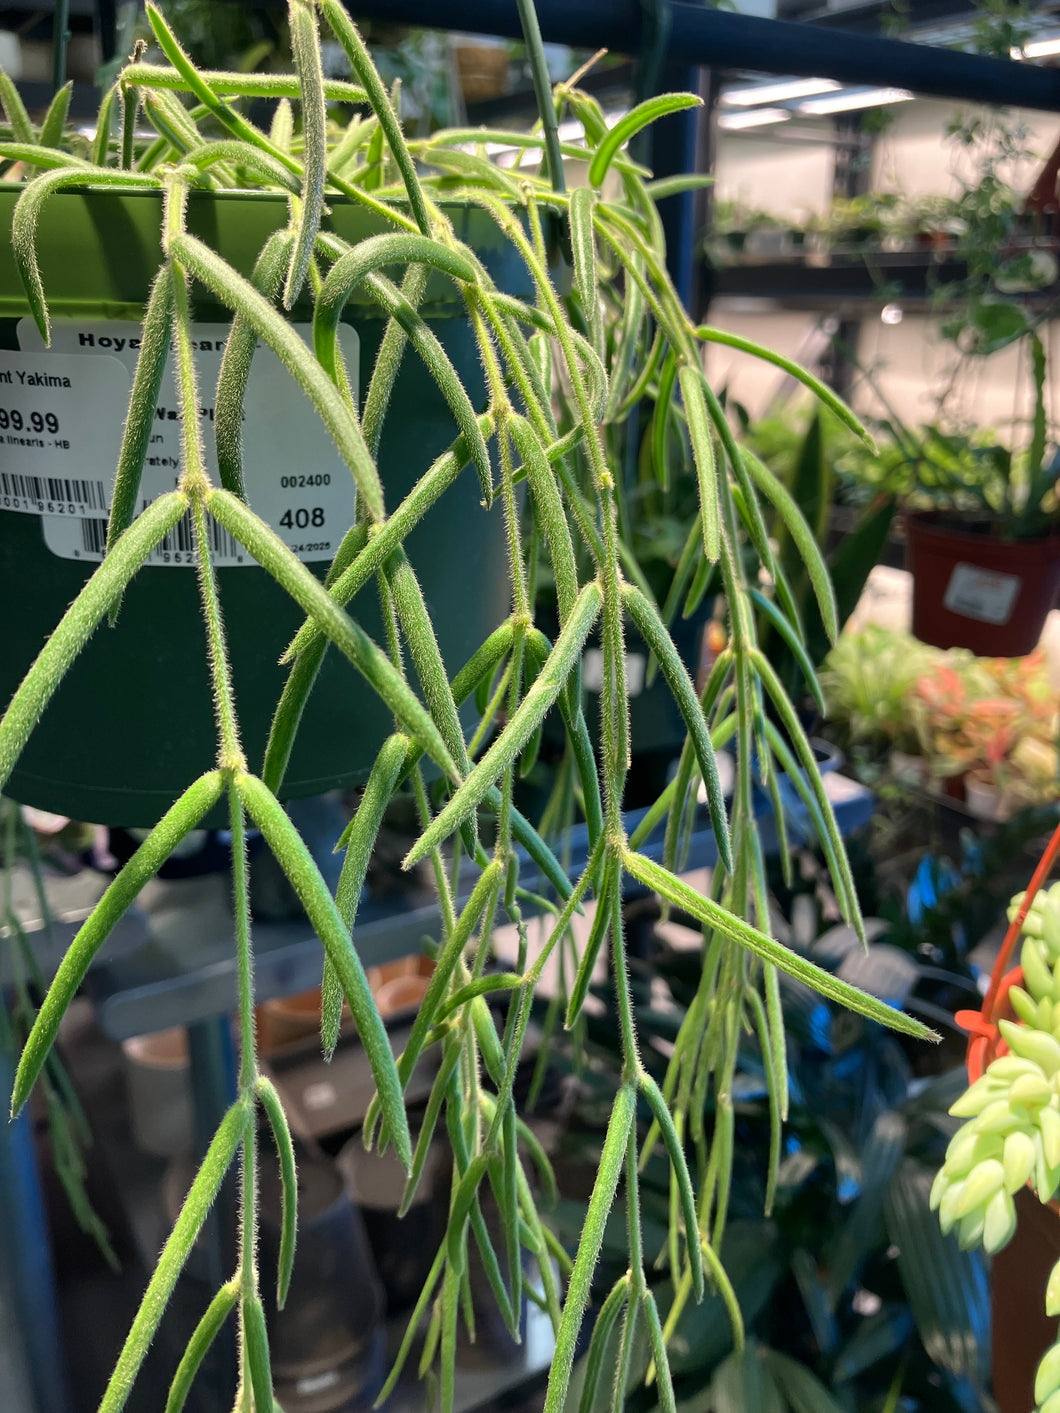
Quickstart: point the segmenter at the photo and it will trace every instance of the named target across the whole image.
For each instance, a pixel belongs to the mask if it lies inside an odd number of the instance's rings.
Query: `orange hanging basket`
[[[1060,1207],[1055,1201],[1043,1206],[1027,1187],[1014,1196],[1018,1218],[1014,1239],[993,1258],[991,1266],[991,1351],[993,1391],[1000,1413],[1024,1413],[1033,1406],[1034,1373],[1040,1359],[1056,1338],[1056,1321],[1045,1317],[1044,1298],[1050,1271],[1060,1255],[1060,1228],[1055,1220]],[[1008,1050],[997,1022],[1015,1017],[1008,996],[1011,986],[1023,983],[1023,967],[1007,968],[1034,899],[1060,853],[1060,830],[1058,826],[1038,865],[1002,945],[981,1011],[959,1011],[954,1019],[969,1035],[966,1063],[970,1084],[980,1078],[991,1061]]]
[[[1000,1033],[998,1023],[1001,1019],[1013,1019],[1014,1015],[1007,995],[1012,986],[1022,984],[1023,974],[1021,966],[1006,970],[1022,931],[1023,924],[1038,892],[1046,880],[1060,852],[1060,825],[1058,825],[1031,879],[1023,899],[1006,935],[993,969],[990,986],[979,1011],[963,1010],[956,1013],[955,1020],[958,1026],[969,1033],[966,1061],[970,1084],[980,1078],[992,1059],[1008,1052],[1008,1048]]]

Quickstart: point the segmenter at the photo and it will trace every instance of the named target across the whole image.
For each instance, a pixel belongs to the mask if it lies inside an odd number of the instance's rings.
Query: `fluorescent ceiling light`
[[[770,108],[766,109],[756,109],[742,113],[726,114],[718,116],[718,127],[724,130],[742,130],[781,122],[792,118],[790,110],[783,108]]]
[[[837,82],[822,78],[808,78],[786,80],[738,89],[730,90],[722,94],[720,101],[723,107],[748,107],[766,103],[772,103],[836,91],[841,87]]]
[[[878,88],[866,90],[845,90],[832,96],[813,100],[799,105],[799,113],[809,115],[825,115],[845,111],[849,111],[895,103],[912,99],[914,95],[909,91],[897,88]]]
[[[1056,37],[1030,43],[1022,47],[1022,55],[1026,58],[1036,58],[1060,54],[1060,37]]]

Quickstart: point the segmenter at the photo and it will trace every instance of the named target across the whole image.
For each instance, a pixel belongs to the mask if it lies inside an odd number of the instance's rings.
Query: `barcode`
[[[192,521],[189,511],[159,543],[156,552],[185,554],[194,551],[195,545]],[[211,551],[214,555],[224,558],[235,558],[241,556],[241,548],[236,540],[221,526],[211,518],[207,518],[207,534]]]
[[[34,501],[66,504],[79,503],[95,510],[105,511],[109,508],[104,482],[57,477],[42,477],[17,473],[0,473],[0,495]]]
[[[80,521],[82,536],[82,547],[87,554],[102,556],[105,550],[106,544],[107,521],[84,519]]]
[[[159,543],[153,554],[169,554],[192,555],[195,549],[194,534],[190,513],[185,515]],[[243,554],[242,548],[229,532],[212,519],[207,519],[207,533],[212,554],[221,559],[241,559]],[[106,548],[107,524],[105,520],[85,519],[80,521],[82,538],[82,549],[86,554],[96,557],[103,557]]]

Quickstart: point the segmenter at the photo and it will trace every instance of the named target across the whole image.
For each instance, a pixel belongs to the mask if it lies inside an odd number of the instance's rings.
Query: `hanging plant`
[[[760,1033],[774,1119],[770,1188],[776,1176],[787,1088],[778,970],[879,1022],[924,1037],[924,1027],[813,965],[772,938],[751,767],[772,791],[786,770],[814,821],[844,917],[861,932],[861,917],[839,831],[801,721],[755,637],[754,603],[764,572],[790,642],[802,641],[798,616],[763,525],[761,497],[772,503],[805,561],[823,623],[834,638],[837,618],[827,573],[800,509],[772,475],[744,458],[702,369],[701,342],[719,335],[691,324],[667,276],[660,222],[643,172],[623,150],[642,125],[697,100],[679,94],[649,100],[610,130],[593,98],[562,84],[542,105],[543,133],[448,132],[411,147],[360,36],[338,0],[291,0],[295,77],[198,71],[154,5],[147,14],[167,64],[129,63],[106,96],[88,156],[40,140],[8,84],[1,93],[15,140],[0,144],[0,158],[35,172],[19,190],[10,233],[27,307],[46,345],[53,320],[37,247],[57,203],[132,192],[157,223],[159,264],[140,294],[144,322],[109,505],[105,551],[25,674],[0,721],[0,787],[8,780],[49,703],[70,685],[94,634],[118,634],[167,537],[184,536],[195,565],[217,746],[114,880],[76,937],[45,998],[21,1056],[13,1099],[17,1111],[39,1077],[68,1004],[115,923],[181,840],[214,810],[226,810],[231,831],[240,1046],[238,1094],[213,1139],[165,1246],[100,1405],[107,1413],[122,1408],[210,1205],[232,1166],[240,1171],[239,1264],[205,1311],[176,1373],[166,1408],[180,1409],[210,1342],[233,1313],[240,1327],[240,1408],[272,1409],[273,1387],[260,1281],[275,1279],[282,1306],[296,1253],[294,1153],[278,1095],[257,1064],[246,837],[258,829],[292,883],[323,946],[323,1048],[330,1055],[347,1000],[376,1081],[365,1141],[392,1144],[410,1175],[404,1205],[412,1202],[435,1128],[444,1121],[455,1159],[447,1226],[386,1389],[393,1387],[423,1318],[428,1324],[422,1367],[439,1366],[442,1408],[453,1408],[455,1352],[473,1244],[513,1331],[523,1297],[522,1250],[534,1256],[556,1341],[545,1410],[562,1409],[608,1212],[624,1181],[630,1266],[609,1297],[593,1338],[598,1376],[603,1337],[621,1319],[620,1394],[639,1322],[647,1332],[664,1407],[673,1408],[663,1324],[645,1274],[639,1225],[638,1164],[661,1139],[673,1181],[670,1326],[708,1280],[727,1288],[717,1252],[728,1209],[734,1138],[732,1080],[742,1028]],[[571,951],[570,920],[591,896],[597,912],[587,950],[567,974],[566,1023],[576,1022],[596,957],[609,948],[622,1038],[622,1070],[580,1239],[572,1261],[542,1220],[523,1151],[548,1187],[549,1167],[518,1116],[512,1094],[535,991],[551,954]],[[698,697],[616,520],[616,479],[601,427],[621,419],[638,385],[683,401],[700,498],[690,558],[719,573],[728,607],[727,644]],[[404,1052],[395,1059],[356,952],[356,907],[386,801],[403,787],[416,799],[420,832],[405,862],[431,861],[442,915],[435,971]],[[338,649],[389,723],[373,746],[363,798],[345,835],[342,876],[333,897],[279,800],[327,650]],[[317,577],[294,527],[259,513],[263,468],[246,455],[245,394],[261,346],[278,358],[326,428],[349,478],[350,514]],[[404,546],[418,525],[470,475],[506,550],[508,588],[495,625],[455,668],[438,646],[448,623],[432,614]],[[661,1089],[641,1064],[620,909],[625,879],[656,892],[704,927],[703,979]],[[258,566],[305,615],[284,656],[289,668],[265,741],[250,740],[242,721],[261,709],[261,689],[244,693],[225,615],[237,592],[217,562],[219,542]],[[621,812],[630,749],[623,635],[629,622],[649,645],[688,729],[678,776],[631,838]],[[565,724],[571,788],[587,823],[590,858],[574,882],[512,799],[517,768],[553,707]],[[391,402],[406,360],[421,359],[451,415],[451,441],[392,506],[381,464]],[[219,253],[201,209],[236,192],[280,194],[287,207],[244,268]],[[258,1114],[271,1125],[284,1183],[283,1237],[277,1272],[258,1271]],[[169,351],[173,360],[181,454],[171,487],[145,498],[145,463]],[[720,861],[707,896],[676,875],[679,838],[702,780]],[[437,289],[455,292],[474,334],[484,382],[465,381],[425,318]],[[352,298],[371,304],[384,324],[371,374],[352,375],[338,331]],[[200,300],[231,318],[213,402],[201,384],[193,313]],[[601,745],[594,759],[579,690],[581,648],[598,622],[602,646]],[[599,262],[621,265],[632,310],[619,336],[600,341]],[[530,577],[544,542],[556,585],[560,629],[552,643],[534,624]],[[403,1095],[418,1058],[435,1046],[440,1066],[415,1146]],[[317,9],[350,59],[355,85],[322,79]],[[514,922],[522,940],[514,972],[483,973],[498,920]],[[489,251],[515,252],[530,279],[527,299],[502,291],[490,273]],[[488,161],[483,146],[499,139],[546,161],[550,177]],[[346,608],[369,583],[380,594],[383,647]],[[794,372],[863,436],[855,417],[811,376],[755,345],[739,345]],[[530,960],[524,911],[531,904],[555,919],[543,949]],[[238,103],[256,95],[279,100],[268,134],[245,119]],[[715,752],[731,742],[737,757],[731,806],[720,789]],[[484,254],[460,237],[468,210],[485,214],[490,235]],[[500,1210],[507,1282],[482,1211],[487,1191]],[[590,190],[565,193],[562,157],[587,162]],[[555,111],[567,104],[582,126],[580,141],[559,143]],[[341,235],[349,211],[368,212],[376,226],[356,244]],[[467,547],[457,535],[442,547],[447,574],[460,581]],[[640,850],[649,828],[669,821],[662,865]],[[484,719],[469,742],[460,711],[473,697]],[[310,310],[312,348],[298,334],[287,311]],[[217,455],[203,442],[200,409],[212,406]],[[558,250],[570,243],[574,288],[565,293]],[[182,629],[160,612],[152,627],[161,643]],[[503,1023],[485,1003],[490,992],[508,993]],[[717,1121],[703,1130],[704,1096],[715,1091]],[[151,722],[132,683],[131,721]],[[653,1116],[643,1146],[636,1121],[639,1103]],[[550,389],[564,387],[566,414],[558,424]],[[541,48],[526,4],[530,53]],[[272,609],[256,625],[267,644]]]

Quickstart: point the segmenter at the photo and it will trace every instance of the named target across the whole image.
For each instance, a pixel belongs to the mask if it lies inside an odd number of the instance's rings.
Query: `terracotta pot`
[[[256,1017],[259,1046],[266,1054],[318,1032],[321,1021],[321,987],[316,987],[291,996],[267,1001],[257,1008]]]
[[[1060,535],[1008,542],[985,534],[945,528],[930,516],[915,514],[907,517],[908,565],[913,577],[913,634],[921,641],[940,648],[963,647],[983,656],[1013,657],[1027,655],[1038,645],[1046,617],[1060,588]]]
[[[418,1009],[430,985],[429,977],[420,975],[397,977],[383,984],[374,994],[381,1015],[384,1019]]]
[[[270,1054],[319,1033],[321,1020],[321,987],[316,987],[297,994],[264,1002],[256,1010],[258,1042],[264,1054]],[[425,993],[434,969],[434,962],[426,956],[413,954],[409,956],[368,968],[366,976],[382,1016],[388,1019],[416,1010]],[[344,1025],[351,1021],[351,1012],[344,1001],[342,1016]]]
[[[462,94],[466,102],[478,102],[498,97],[504,93],[507,86],[510,57],[507,45],[485,38],[470,42],[458,43],[455,47],[455,57]]]

